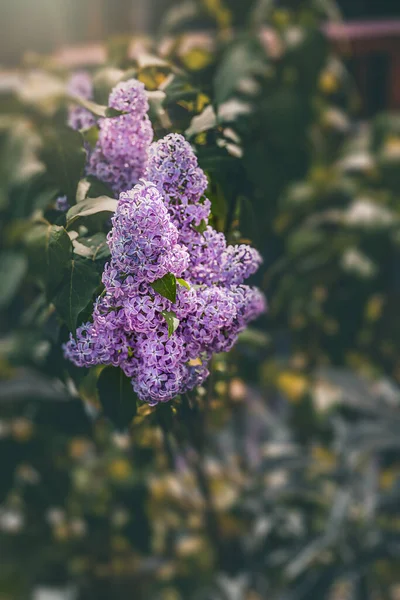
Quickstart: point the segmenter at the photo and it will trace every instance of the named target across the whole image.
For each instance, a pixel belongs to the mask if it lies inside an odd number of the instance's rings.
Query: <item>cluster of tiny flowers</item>
[[[210,201],[203,196],[208,184],[205,174],[198,166],[197,159],[190,146],[180,134],[170,134],[150,146],[148,163],[145,176],[156,185],[163,196],[172,220],[179,230],[180,242],[187,244],[198,238],[195,228],[208,220],[210,213]]]
[[[67,196],[63,195],[65,196],[60,196],[56,198],[55,203],[55,209],[61,212],[66,212],[70,207],[67,197]]]
[[[111,255],[110,263],[106,265],[103,275],[104,294],[96,300],[93,312],[93,322],[83,325],[64,347],[65,356],[79,366],[88,367],[98,364],[109,364],[120,367],[131,380],[138,397],[152,405],[169,400],[200,385],[208,377],[208,364],[213,354],[230,350],[245,327],[265,310],[265,298],[258,289],[243,284],[244,280],[256,271],[261,261],[259,254],[247,245],[228,246],[224,236],[207,225],[210,212],[210,202],[204,197],[207,181],[190,146],[181,135],[172,134],[151,145],[145,176],[134,188],[121,194],[108,239]],[[178,279],[176,301],[173,303],[155,290],[152,284],[170,273]],[[166,317],[173,313],[177,326],[173,333],[169,334]]]
[[[147,158],[148,149],[153,139],[153,132],[149,118],[147,114],[149,107],[143,83],[134,79],[121,82],[114,87],[109,98],[109,107],[123,113],[113,117],[101,118],[98,123],[99,131],[98,141],[89,157],[87,172],[110,186],[113,192],[117,195],[132,188],[144,174]]]
[[[150,146],[146,178],[155,184],[163,196],[172,220],[179,232],[179,242],[187,247],[190,255],[190,267],[188,276],[194,284],[203,284],[236,285],[241,283],[256,271],[262,262],[261,256],[255,249],[247,245],[227,245],[224,234],[216,231],[208,225],[202,234],[197,229],[202,224],[206,227],[210,214],[210,201],[203,196],[208,184],[203,171],[198,166],[197,159],[189,143],[180,134],[170,134]]]
[[[91,77],[86,71],[78,71],[71,76],[67,84],[67,91],[72,98],[81,98],[87,100],[93,99],[93,89]],[[69,108],[68,115],[68,125],[75,130],[85,130],[95,125],[95,118],[89,110],[80,106],[74,105]]]

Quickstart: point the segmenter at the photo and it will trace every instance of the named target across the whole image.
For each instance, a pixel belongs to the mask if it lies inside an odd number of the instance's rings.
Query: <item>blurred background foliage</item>
[[[0,238],[1,242],[0,331],[0,599],[70,600],[135,599],[176,600],[398,600],[400,546],[400,441],[399,269],[400,117],[392,113],[379,114],[368,122],[359,121],[360,97],[346,68],[329,44],[321,26],[338,18],[337,6],[322,0],[285,1],[192,0],[171,4],[155,36],[114,36],[97,54],[68,51],[50,56],[29,55],[20,69],[3,75],[0,99]],[[200,163],[209,176],[214,225],[234,240],[251,240],[261,250],[265,262],[257,283],[266,291],[270,304],[269,315],[244,334],[233,352],[217,357],[207,391],[202,389],[190,407],[183,399],[156,409],[138,405],[121,425],[110,402],[113,374],[96,368],[82,374],[65,363],[59,346],[75,322],[82,322],[96,292],[108,250],[104,239],[109,226],[109,191],[93,180],[82,180],[83,137],[66,129],[65,83],[71,71],[85,68],[94,75],[96,111],[103,110],[111,87],[122,78],[137,76],[151,93],[151,118],[158,138],[170,130],[183,132],[196,148]],[[68,311],[64,301],[71,255],[83,274]],[[66,216],[55,210],[54,200],[67,190],[72,207]]]

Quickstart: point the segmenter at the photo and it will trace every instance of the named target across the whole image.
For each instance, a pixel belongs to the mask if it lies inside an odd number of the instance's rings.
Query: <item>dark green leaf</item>
[[[123,373],[121,369],[113,367],[106,367],[101,373],[98,380],[97,386],[99,397],[104,413],[118,429],[126,429],[129,425],[136,414],[137,406],[137,397],[133,390],[130,379]]]
[[[66,127],[49,127],[43,131],[43,146],[41,152],[41,157],[46,166],[49,177],[53,183],[57,185],[62,193],[66,195],[70,204],[75,204],[78,184],[83,172],[86,160],[86,152],[83,145],[83,136],[78,132]]]
[[[126,113],[122,111],[118,110],[115,109],[111,107],[107,107],[106,110],[105,116],[108,117],[116,117]]]
[[[89,144],[92,149],[94,148],[98,140],[99,134],[99,128],[96,126],[98,125],[94,125],[88,129],[84,130],[81,131],[82,134],[85,141]]]
[[[65,229],[62,227],[44,222],[42,223],[35,223],[28,232],[25,238],[28,249],[28,257],[30,265],[29,271],[41,284],[46,291],[47,299],[51,299],[61,281],[66,270],[70,268],[72,256],[72,243]]]
[[[226,199],[221,185],[217,185],[210,196],[211,204],[211,211],[214,218],[220,219],[224,224],[228,214],[228,204]]]
[[[113,194],[112,190],[104,183],[100,181],[94,176],[87,176],[79,182],[77,193],[77,204],[88,198],[96,198],[104,196],[112,198]]]
[[[167,273],[165,276],[157,280],[150,284],[153,289],[158,293],[164,297],[168,299],[173,303],[177,302],[176,301],[176,277],[171,273]]]
[[[149,103],[149,116],[152,122],[159,122],[164,129],[167,129],[171,127],[171,122],[167,113],[164,107],[164,103],[166,98],[165,92],[160,90],[156,90],[154,91],[148,91],[147,96]]]
[[[93,78],[94,96],[96,102],[103,104],[107,104],[110,92],[124,77],[124,71],[113,67],[106,67],[96,72]]]
[[[167,311],[163,310],[162,314],[167,324],[168,328],[168,336],[171,337],[178,327],[180,322],[175,313],[175,312],[171,311]]]
[[[117,110],[113,108],[95,103],[95,102],[79,97],[74,97],[70,98],[70,99],[86,109],[96,116],[102,118],[119,116],[126,113],[123,111]]]
[[[100,282],[100,277],[93,262],[77,258],[72,260],[68,272],[64,275],[63,280],[53,300],[53,302],[60,316],[67,325],[70,330],[75,334],[78,316],[86,307],[92,298],[94,293]]]
[[[223,58],[216,73],[215,80],[215,98],[218,105],[228,100],[237,91],[239,83],[244,79],[256,75],[260,75],[265,74],[266,64],[259,46],[253,39],[249,40],[244,40],[239,43],[232,45]]]
[[[85,179],[90,183],[90,187],[87,191],[87,198],[96,198],[102,196],[106,196],[111,198],[113,197],[113,193],[110,187],[105,183],[100,181],[93,176],[89,176]]]
[[[46,289],[48,298],[51,298],[61,280],[64,271],[70,267],[72,255],[72,243],[65,229],[56,225],[53,225],[47,228],[45,249],[46,251],[46,263],[47,267],[46,280]]]
[[[1,382],[0,387],[0,404],[7,403],[14,404],[18,402],[24,403],[28,400],[34,399],[42,402],[53,401],[59,403],[73,400],[64,387],[59,385],[60,382],[52,378],[47,377],[31,369],[25,368],[15,372],[12,378]]]
[[[203,219],[198,226],[194,225],[192,225],[193,229],[195,229],[198,233],[202,233],[201,234],[205,232],[207,228],[207,222]]]
[[[18,289],[26,272],[27,264],[24,255],[12,251],[2,252],[0,259],[0,308],[7,306],[14,296]]]
[[[104,118],[106,117],[107,106],[101,105],[89,100],[79,97],[74,97],[73,100],[96,116]]]
[[[105,196],[101,196],[97,198],[88,198],[71,207],[67,214],[67,226],[69,226],[77,219],[81,217],[88,216],[101,212],[114,212],[117,207],[117,200]]]

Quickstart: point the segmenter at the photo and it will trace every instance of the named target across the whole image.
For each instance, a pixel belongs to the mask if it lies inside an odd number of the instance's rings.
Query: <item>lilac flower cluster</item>
[[[261,258],[258,252],[248,245],[240,245],[228,246],[224,234],[216,231],[208,225],[202,234],[197,229],[202,223],[206,225],[210,215],[210,201],[203,196],[208,184],[203,171],[198,166],[197,159],[188,142],[180,134],[170,134],[150,146],[146,178],[154,183],[162,194],[172,219],[179,231],[179,242],[188,248],[190,256],[190,280],[196,284],[212,284],[227,285],[240,284],[257,270],[261,263]]]
[[[92,175],[101,181],[109,185],[116,195],[133,187],[144,174],[147,161],[147,155],[149,147],[153,139],[153,132],[149,118],[147,114],[149,107],[144,85],[135,79],[119,82],[113,89],[108,100],[109,108],[124,113],[113,117],[100,118],[97,123],[99,131],[97,143],[92,150],[87,143],[88,161],[86,171],[88,175]],[[71,97],[93,100],[93,87],[90,75],[84,71],[79,71],[72,75],[68,83],[67,88]],[[96,124],[96,119],[88,109],[78,106],[69,107],[68,120],[69,126],[77,130],[86,130]]]
[[[179,277],[185,272],[189,262],[189,258],[186,248],[178,244],[179,235],[176,226],[172,223],[162,197],[155,186],[149,183],[144,182],[127,192],[122,192],[116,213],[112,220],[114,226],[108,237],[108,242],[111,253],[113,266],[120,272],[135,275],[135,282],[153,282],[170,272]]]
[[[67,90],[71,97],[80,98],[87,100],[93,99],[93,89],[91,77],[86,71],[76,71],[70,78],[67,84]],[[68,115],[68,125],[75,130],[85,130],[95,125],[95,118],[88,109],[76,105],[69,108]]]
[[[109,107],[119,111],[123,111],[123,114],[113,117],[99,119],[99,136],[95,147],[90,154],[87,170],[88,174],[94,175],[100,180],[108,184],[117,195],[122,192],[131,189],[143,175],[147,159],[147,152],[153,138],[153,132],[149,118],[147,114],[149,107],[143,83],[132,79],[128,81],[121,82],[114,87],[109,98]]]
[[[172,134],[151,145],[145,176],[134,188],[121,194],[108,239],[112,259],[103,272],[104,294],[94,303],[93,322],[82,326],[64,347],[65,356],[79,366],[87,367],[98,364],[118,365],[132,381],[133,387],[139,398],[152,405],[170,400],[179,394],[195,388],[208,377],[208,365],[213,353],[229,351],[247,324],[265,310],[265,298],[259,289],[243,285],[243,281],[257,270],[262,259],[257,251],[245,245],[228,246],[223,235],[207,225],[210,213],[210,201],[204,197],[207,181],[189,144],[179,135]],[[152,284],[170,273],[178,279],[175,303],[155,291]],[[175,332],[169,335],[166,319],[168,315],[175,320]],[[206,227],[204,232],[198,227],[202,222]]]

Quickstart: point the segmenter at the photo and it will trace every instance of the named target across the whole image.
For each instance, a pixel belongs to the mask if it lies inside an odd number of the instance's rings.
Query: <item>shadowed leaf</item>
[[[133,390],[130,379],[123,373],[121,369],[113,367],[106,367],[100,374],[97,384],[98,394],[105,416],[119,429],[126,429],[136,414],[137,406],[137,397]]]
[[[176,301],[176,277],[171,273],[167,273],[165,276],[157,280],[150,284],[153,289],[158,293],[164,297],[168,299],[173,303],[177,302]]]
[[[60,316],[65,322],[72,333],[75,334],[78,316],[87,306],[100,282],[100,277],[93,262],[77,258],[71,261],[70,267],[63,279],[62,283],[53,299],[53,302]]]

